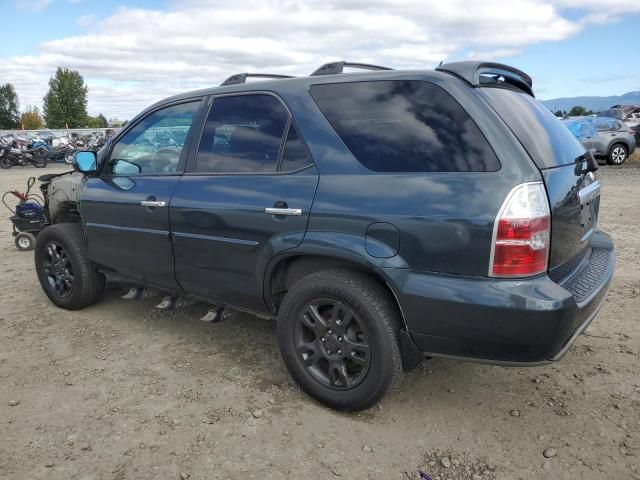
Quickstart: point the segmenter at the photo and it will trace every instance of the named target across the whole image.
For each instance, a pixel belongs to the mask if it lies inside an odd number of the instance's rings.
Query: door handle
[[[286,208],[281,208],[269,207],[264,209],[265,214],[275,215],[296,216],[302,216],[302,209]]]
[[[139,204],[144,207],[166,207],[166,205],[167,205],[165,201],[156,201],[147,200],[139,202],[141,203]]]

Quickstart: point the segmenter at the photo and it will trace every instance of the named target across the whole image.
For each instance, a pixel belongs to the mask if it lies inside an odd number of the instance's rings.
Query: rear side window
[[[380,81],[316,85],[310,88],[311,95],[336,132],[358,161],[370,170],[378,172],[448,172],[493,171],[501,168],[498,159],[478,127],[460,105],[446,92],[436,85],[422,81],[403,81]]]
[[[304,145],[293,124],[291,124],[288,133],[282,157],[280,170],[286,172],[299,170],[313,164],[313,163]]]
[[[538,168],[550,168],[574,163],[578,157],[584,154],[585,149],[568,128],[543,105],[529,95],[504,88],[482,88],[477,90],[489,103],[512,131],[534,161]]]
[[[196,172],[207,173],[231,173],[276,172],[280,149],[285,131],[289,121],[289,114],[279,100],[271,95],[261,94],[251,94],[216,98],[211,108],[199,147],[196,164]]]

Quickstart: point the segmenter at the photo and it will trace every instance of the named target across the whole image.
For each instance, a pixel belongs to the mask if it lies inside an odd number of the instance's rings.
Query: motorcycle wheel
[[[33,159],[33,164],[35,168],[45,168],[47,165],[47,159],[42,157],[37,157]]]
[[[0,168],[4,169],[8,169],[12,167],[12,163],[10,159],[8,157],[4,157],[0,159]]]

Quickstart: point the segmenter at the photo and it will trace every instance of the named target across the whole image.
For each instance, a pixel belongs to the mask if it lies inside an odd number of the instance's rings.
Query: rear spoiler
[[[474,87],[489,86],[498,86],[507,84],[533,96],[532,83],[531,77],[525,73],[513,67],[502,64],[490,62],[470,61],[462,61],[443,64],[439,65],[436,70],[452,74],[464,80]]]

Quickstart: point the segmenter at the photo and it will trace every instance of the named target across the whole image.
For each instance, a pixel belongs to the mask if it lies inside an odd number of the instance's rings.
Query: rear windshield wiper
[[[599,167],[596,159],[591,148],[583,154],[577,157],[575,161],[576,163],[576,174],[584,174],[590,172],[595,172]],[[581,165],[584,160],[586,163],[586,169],[582,169],[582,165]]]

